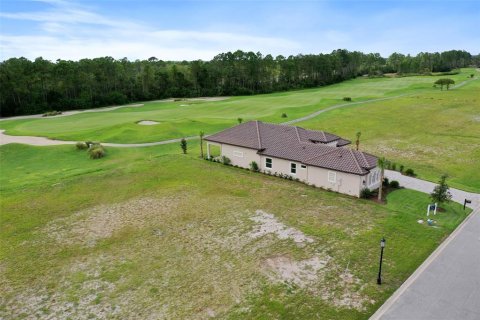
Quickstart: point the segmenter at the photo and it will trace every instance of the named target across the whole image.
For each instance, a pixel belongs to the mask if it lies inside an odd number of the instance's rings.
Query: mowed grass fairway
[[[475,69],[462,69],[461,74],[443,77],[454,78],[457,84],[467,80],[468,84],[449,91],[432,88],[432,83],[440,77],[424,76],[369,79],[361,78],[322,88],[244,97],[235,97],[220,101],[147,102],[143,107],[127,107],[105,112],[90,112],[64,117],[0,121],[0,128],[13,135],[33,135],[68,140],[86,140],[123,143],[150,142],[197,135],[201,130],[209,134],[237,124],[237,117],[247,120],[259,120],[278,123],[296,119],[333,105],[344,104],[343,97],[352,97],[354,103],[374,98],[397,97],[389,100],[354,105],[325,112],[312,119],[296,124],[308,128],[328,131],[354,141],[356,131],[362,131],[361,148],[378,156],[384,156],[399,165],[414,169],[420,178],[436,182],[441,174],[448,173],[451,186],[469,191],[480,192],[480,128],[480,80],[469,81],[470,74],[480,75]],[[159,121],[157,125],[146,126],[137,124],[141,120]],[[281,118],[282,113],[286,113],[289,118]]]
[[[376,98],[380,98],[425,91],[432,91],[432,83],[440,77],[418,76],[398,78],[380,78],[374,79],[360,78],[325,87],[313,89],[243,97],[234,97],[221,101],[203,101],[199,100],[171,102],[147,102],[141,107],[129,107],[106,112],[95,112],[79,114],[65,117],[0,121],[0,129],[6,129],[6,134],[42,136],[63,140],[88,140],[105,142],[126,143],[152,142],[187,136],[195,136],[202,130],[207,133],[213,133],[236,124],[239,117],[245,121],[252,120],[259,120],[277,123],[295,119],[333,105],[344,103],[343,97],[350,97],[356,102]],[[466,80],[466,76],[473,72],[473,69],[465,69],[461,74],[449,76],[459,82]],[[136,124],[142,120],[158,121],[159,125],[147,126]],[[286,113],[289,118],[281,118],[282,113]]]
[[[335,133],[343,137],[355,140],[355,132],[361,131],[361,150],[380,156],[384,156],[397,164],[397,170],[401,163],[407,168],[413,168],[420,178],[436,182],[443,173],[449,174],[449,184],[455,188],[480,193],[480,80],[475,80],[460,88],[449,91],[426,92],[398,98],[393,100],[376,102],[333,110],[297,125],[307,128],[320,129]]]
[[[1,184],[0,249],[0,318],[145,319],[367,319],[464,218],[466,214],[458,204],[444,205],[446,211],[439,214],[437,228],[416,223],[423,215],[429,197],[413,191],[399,190],[389,194],[387,206],[313,188],[299,183],[205,161],[198,158],[198,145],[189,142],[190,154],[182,155],[177,144],[146,148],[121,149],[107,148],[107,158],[89,161],[85,152],[75,150],[74,146],[38,147],[10,145],[0,147]],[[380,238],[387,237],[384,265],[384,285],[376,285]],[[277,232],[262,234],[257,232],[266,223]]]

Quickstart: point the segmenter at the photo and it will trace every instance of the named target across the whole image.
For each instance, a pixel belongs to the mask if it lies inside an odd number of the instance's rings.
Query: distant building
[[[255,161],[262,172],[285,174],[289,175],[311,185],[358,197],[362,188],[377,189],[380,185],[380,171],[377,165],[377,158],[370,154],[346,148],[351,142],[333,134],[321,131],[307,130],[300,127],[265,123],[258,121],[250,121],[209,136],[205,138],[207,142],[207,156],[210,156],[211,146],[216,145],[220,147],[220,154],[229,158],[232,165],[249,168],[251,162]]]

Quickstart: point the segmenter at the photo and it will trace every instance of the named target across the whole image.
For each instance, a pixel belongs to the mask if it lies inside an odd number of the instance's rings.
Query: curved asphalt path
[[[68,144],[74,144],[78,141],[68,141],[51,139],[43,137],[31,136],[11,136],[4,133],[5,130],[0,130],[0,145],[11,143],[18,143],[39,146],[61,145]],[[390,100],[415,94],[417,93],[412,93],[408,94],[403,94],[389,97],[379,98],[356,102],[352,102],[335,105],[326,108],[315,112],[303,117],[281,123],[282,124],[289,125],[308,120],[318,116],[323,113],[339,108],[364,104],[373,102]],[[129,144],[109,143],[100,142],[104,145],[111,147],[124,147],[128,148],[133,147],[147,147],[167,144],[171,143],[180,142],[182,138],[177,138],[161,141],[145,143],[133,143]],[[55,117],[67,116],[84,112],[98,112],[109,111],[125,107],[139,107],[144,104],[138,104],[136,105],[129,105],[95,109],[72,111],[68,111],[61,115]],[[7,118],[0,118],[0,121],[4,120],[17,119],[39,118],[43,115],[31,115],[29,116],[23,116]],[[479,79],[476,77],[464,81],[452,87],[452,89],[461,87],[470,82]],[[199,99],[211,99],[222,100],[228,97],[216,97],[212,98],[198,98]],[[195,136],[190,137],[185,137],[185,139],[190,140],[199,138]],[[163,102],[171,100],[158,100]],[[195,98],[191,100],[196,100]]]

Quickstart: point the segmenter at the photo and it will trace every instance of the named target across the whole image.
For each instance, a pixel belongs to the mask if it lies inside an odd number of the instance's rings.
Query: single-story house
[[[249,169],[251,162],[256,162],[260,171],[272,174],[287,174],[308,184],[346,194],[359,197],[362,189],[367,188],[371,190],[377,189],[380,185],[380,171],[377,165],[377,158],[373,155],[348,148],[349,141],[333,134],[321,131],[308,130],[294,126],[265,123],[258,121],[249,121],[204,138],[207,142],[207,156],[210,157],[212,144],[220,147],[220,155],[227,157],[231,160],[230,164]]]

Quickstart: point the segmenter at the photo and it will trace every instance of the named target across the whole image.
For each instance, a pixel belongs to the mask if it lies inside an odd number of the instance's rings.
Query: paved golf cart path
[[[71,144],[75,144],[77,141],[70,141],[50,139],[49,138],[33,136],[12,136],[4,133],[5,130],[0,130],[0,145],[11,143],[16,143],[27,144],[37,146],[45,146]],[[349,102],[331,106],[315,112],[303,117],[281,123],[288,125],[308,120],[318,116],[323,113],[339,108],[364,104],[373,102],[390,100],[398,98],[418,94],[416,93],[411,93],[409,94],[404,94],[388,97],[371,99],[357,102]],[[103,145],[113,147],[147,147],[172,143],[179,142],[183,138],[176,138],[162,141],[143,143],[136,143],[126,144],[101,142]],[[103,108],[81,110],[67,111],[57,116],[47,117],[49,118],[62,117],[81,113],[92,112],[102,112],[115,110],[120,108],[133,107],[140,107],[144,104],[132,104],[130,105],[118,106]],[[218,101],[227,99],[231,97],[201,97],[199,98],[195,98],[187,99],[187,101]],[[36,115],[21,116],[6,118],[0,118],[0,121],[21,119],[42,118],[41,114]],[[453,86],[452,89],[461,87],[467,83],[478,79],[478,76],[470,79]],[[172,99],[167,99],[163,100],[157,100],[157,102],[168,102],[175,101]],[[187,141],[198,137],[186,137]],[[476,70],[480,72],[480,68]]]
[[[103,107],[99,108],[87,109],[64,111],[60,114],[54,116],[44,117],[44,114],[40,114],[21,116],[8,117],[0,118],[0,121],[13,120],[29,119],[44,118],[49,118],[47,119],[69,116],[82,113],[91,113],[112,111],[117,109],[124,108],[141,107],[145,105],[142,102],[137,104],[130,104],[118,106]],[[220,96],[218,97],[207,97],[189,98],[185,98],[183,101],[187,102],[192,101],[219,101],[231,98],[226,96]],[[173,102],[176,100],[172,98],[168,99],[164,99],[160,100],[149,101],[149,103],[156,102]]]
[[[453,200],[462,203],[465,198],[473,201],[470,205],[474,210],[462,223],[424,262],[376,312],[369,320],[403,320],[410,319],[433,320],[448,320],[452,319],[473,320],[480,320],[480,202],[480,194],[470,193],[455,189],[451,189]],[[433,190],[434,183],[414,178],[403,176],[397,172],[386,170],[386,176],[390,179],[394,179],[407,188],[429,193]]]

